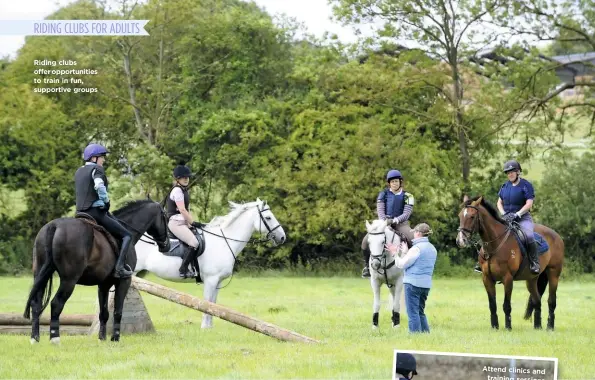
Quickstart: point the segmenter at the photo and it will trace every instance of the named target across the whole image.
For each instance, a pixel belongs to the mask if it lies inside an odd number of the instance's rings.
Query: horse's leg
[[[513,277],[509,274],[504,278],[503,282],[505,295],[504,296],[503,310],[505,314],[505,327],[507,330],[511,330],[511,298],[513,287]]]
[[[220,282],[219,277],[212,277],[204,280],[204,299],[215,303],[218,292],[218,286]],[[206,328],[212,328],[212,315],[204,313],[201,325],[201,328],[205,329]]]
[[[60,280],[60,285],[51,303],[50,337],[51,343],[60,344],[59,322],[59,318],[68,299],[69,299],[73,292],[76,284],[76,280],[66,280],[62,278]]]
[[[398,275],[397,280],[394,285],[390,290],[392,295],[393,301],[392,320],[394,328],[399,327],[400,323],[400,296],[402,292],[403,284],[403,275]]]
[[[484,274],[483,279],[484,286],[488,295],[490,313],[491,315],[491,327],[495,329],[499,329],[498,317],[497,312],[496,295],[495,282]]]
[[[554,330],[555,320],[556,299],[557,289],[560,274],[559,270],[553,268],[549,269],[549,267],[546,271],[548,277],[549,283],[549,287],[548,306],[549,312],[547,326],[547,330]]]
[[[115,287],[114,304],[113,326],[113,330],[111,340],[117,342],[120,338],[121,321],[123,312],[124,302],[126,296],[130,287],[131,281],[131,277],[121,279],[117,282]]]
[[[40,324],[39,319],[41,314],[41,310],[43,299],[43,294],[44,294],[43,290],[39,290],[35,295],[31,302],[32,316],[32,329],[30,342],[33,344],[39,342],[40,338]]]
[[[536,277],[530,280],[527,280],[527,288],[530,294],[530,298],[534,309],[534,329],[542,329],[541,320],[541,297],[539,293],[538,286],[537,287],[538,278]]]
[[[380,288],[381,284],[379,280],[372,274],[371,279],[371,285],[373,292],[374,296],[373,309],[373,329],[377,329],[379,321],[380,299]]]
[[[99,314],[99,331],[98,336],[99,340],[106,340],[106,325],[109,318],[108,299],[109,301],[109,290],[112,284],[110,283],[103,283],[98,286],[98,299],[100,311]]]

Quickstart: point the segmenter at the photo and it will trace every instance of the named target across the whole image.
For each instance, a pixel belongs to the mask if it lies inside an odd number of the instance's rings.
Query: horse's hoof
[[[400,326],[400,324],[393,324],[393,328],[399,328]]]
[[[60,343],[60,337],[55,337],[50,339],[50,342],[55,345],[59,345]]]
[[[112,342],[119,342],[120,340],[120,336],[118,335],[116,336],[112,336],[111,339]]]
[[[373,325],[372,328],[374,330],[378,330],[378,326],[377,325]]]
[[[39,340],[38,340],[34,338],[30,338],[30,344],[33,345],[39,343]]]

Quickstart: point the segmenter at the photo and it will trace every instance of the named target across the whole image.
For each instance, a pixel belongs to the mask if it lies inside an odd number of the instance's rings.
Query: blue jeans
[[[423,288],[412,285],[408,283],[405,283],[405,299],[408,317],[408,322],[409,332],[413,333],[418,332],[430,332],[427,318],[424,311],[425,309],[425,305],[430,289],[428,288]]]

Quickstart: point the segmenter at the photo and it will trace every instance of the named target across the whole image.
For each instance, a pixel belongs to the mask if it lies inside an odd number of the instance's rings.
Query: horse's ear
[[[471,204],[474,206],[476,206],[482,203],[483,199],[483,196],[480,196],[476,201]]]
[[[367,228],[365,229],[370,230],[371,226],[371,225],[368,220],[365,221],[366,227]]]
[[[469,199],[468,195],[466,193],[463,198],[463,202],[466,203]]]
[[[257,198],[257,202],[262,202],[258,196]]]

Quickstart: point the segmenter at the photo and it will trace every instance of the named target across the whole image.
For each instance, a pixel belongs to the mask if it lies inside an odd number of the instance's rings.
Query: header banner
[[[50,36],[149,36],[148,32],[143,27],[151,20],[0,20],[0,35]]]

